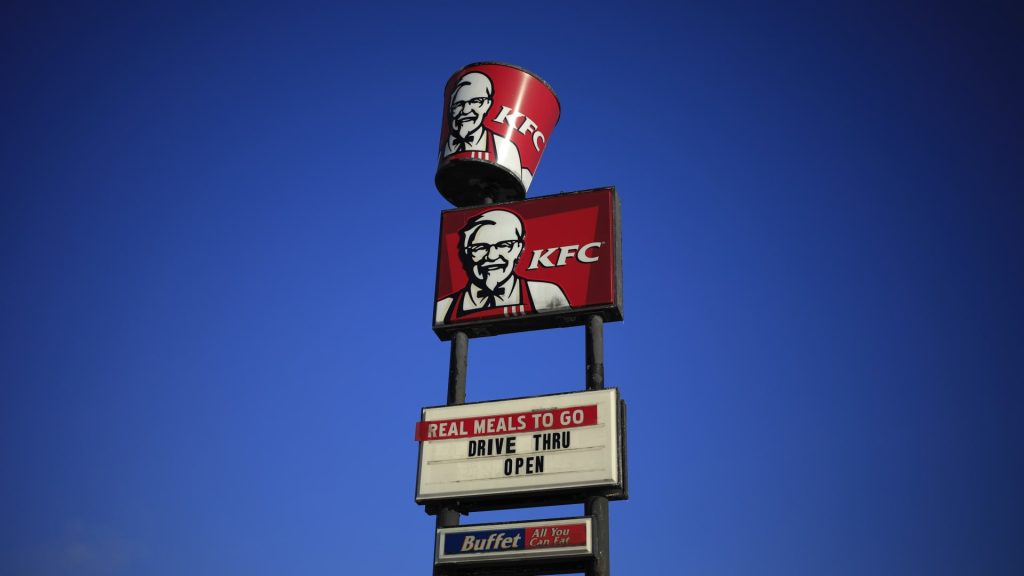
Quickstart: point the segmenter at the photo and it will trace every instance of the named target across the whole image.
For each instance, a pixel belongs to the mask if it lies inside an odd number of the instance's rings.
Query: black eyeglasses
[[[519,242],[518,240],[507,240],[493,244],[479,243],[470,245],[466,248],[466,252],[470,255],[472,259],[477,260],[483,259],[490,251],[492,247],[499,256],[508,256]]]
[[[490,100],[490,98],[484,97],[477,97],[463,101],[456,101],[451,104],[451,111],[454,113],[461,108],[474,108],[478,109],[483,106],[484,103]]]

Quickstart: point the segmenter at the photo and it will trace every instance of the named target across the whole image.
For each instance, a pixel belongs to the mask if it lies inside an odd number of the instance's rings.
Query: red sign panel
[[[504,435],[508,434],[561,429],[596,425],[598,421],[597,405],[590,405],[520,413],[473,417],[457,419],[416,422],[416,441],[452,439],[481,436]]]
[[[434,331],[443,339],[449,339],[454,331],[463,331],[472,336],[483,336],[518,331],[583,324],[589,314],[599,314],[607,321],[622,320],[622,306],[618,225],[618,200],[613,187],[548,196],[532,200],[452,210],[442,212],[438,266],[434,307]]]

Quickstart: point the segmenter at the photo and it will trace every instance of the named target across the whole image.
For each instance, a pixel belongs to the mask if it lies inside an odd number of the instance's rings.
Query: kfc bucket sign
[[[442,195],[456,206],[481,205],[486,197],[499,202],[524,199],[553,129],[559,119],[560,105],[552,89],[543,80],[520,68],[500,63],[477,63],[465,67],[453,75],[446,85],[438,164],[435,183]]]
[[[622,320],[622,300],[618,222],[618,199],[613,187],[548,196],[532,200],[442,211],[433,323],[434,329],[440,338],[449,339],[454,331],[462,331],[471,336],[486,336],[510,332],[583,324],[588,315],[599,314],[607,321]]]

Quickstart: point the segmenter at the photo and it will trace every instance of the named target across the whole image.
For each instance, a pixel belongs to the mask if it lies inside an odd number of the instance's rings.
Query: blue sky
[[[606,327],[607,380],[629,403],[630,501],[612,503],[612,563],[615,574],[1019,574],[1023,568],[1021,431],[1024,264],[1022,257],[1020,11],[1010,3],[537,3],[493,7],[462,2],[369,4],[87,3],[11,2],[0,9],[3,121],[0,179],[0,344],[0,573],[16,575],[151,575],[428,573],[434,521],[413,503],[419,409],[444,403],[449,348],[430,331],[439,212],[449,207],[433,187],[443,84],[466,63],[494,59],[530,68],[556,88],[563,110],[531,189],[532,196],[615,184],[621,197],[626,320]],[[472,340],[467,396],[474,401],[581,389],[584,331],[574,328]],[[581,506],[470,515],[470,522],[579,515]]]

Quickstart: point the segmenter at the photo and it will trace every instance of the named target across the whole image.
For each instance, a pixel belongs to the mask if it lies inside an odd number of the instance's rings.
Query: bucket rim
[[[468,64],[463,66],[457,70],[449,77],[448,82],[466,70],[473,67],[485,65],[494,65],[506,67],[518,70],[529,75],[541,83],[548,89],[555,99],[558,110],[558,115],[555,120],[555,127],[558,123],[561,115],[561,103],[556,91],[548,82],[532,71],[521,66],[505,62],[495,61],[481,61]]]

